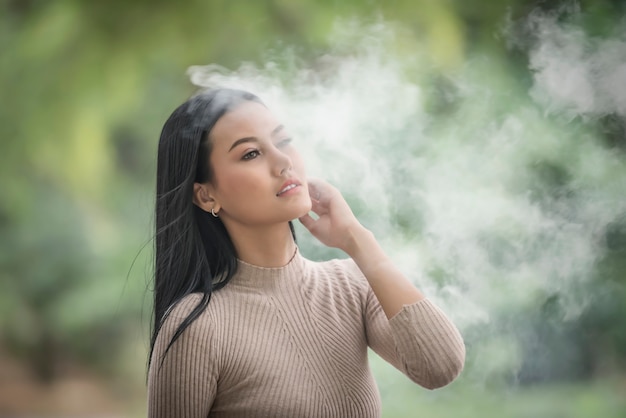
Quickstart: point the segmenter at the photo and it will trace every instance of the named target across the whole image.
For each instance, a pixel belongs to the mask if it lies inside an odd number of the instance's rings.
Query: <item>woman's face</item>
[[[237,224],[241,226],[263,226],[290,221],[307,213],[311,208],[311,202],[308,191],[304,166],[300,156],[293,146],[289,134],[272,113],[263,105],[256,102],[247,101],[228,112],[217,121],[210,134],[209,139],[212,143],[210,158],[213,176],[211,183],[207,185],[214,209],[228,228]]]

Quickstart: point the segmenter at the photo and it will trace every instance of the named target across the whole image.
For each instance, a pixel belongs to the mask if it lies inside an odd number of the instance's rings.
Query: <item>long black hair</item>
[[[154,291],[153,320],[150,347],[149,365],[158,333],[173,306],[190,293],[202,293],[202,299],[179,326],[167,346],[166,353],[183,332],[208,306],[212,291],[224,287],[235,273],[237,268],[237,254],[231,239],[221,220],[196,206],[192,200],[194,183],[204,183],[213,179],[213,173],[209,161],[212,146],[209,136],[214,125],[223,115],[245,101],[262,103],[258,97],[245,91],[228,89],[215,89],[204,91],[192,97],[177,108],[167,120],[161,132],[158,149],[156,196]],[[293,226],[290,222],[290,226],[293,235]]]

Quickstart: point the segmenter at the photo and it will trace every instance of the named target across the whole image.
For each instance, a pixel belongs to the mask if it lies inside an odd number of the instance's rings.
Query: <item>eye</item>
[[[242,160],[250,160],[255,158],[259,156],[260,154],[261,153],[257,150],[252,150],[243,155]]]

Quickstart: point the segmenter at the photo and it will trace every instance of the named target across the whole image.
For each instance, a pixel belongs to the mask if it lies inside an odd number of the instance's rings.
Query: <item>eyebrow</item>
[[[234,148],[241,144],[251,142],[258,142],[258,138],[256,137],[245,137],[237,140],[232,144],[228,152],[232,151]],[[284,125],[279,125],[273,130],[272,131],[270,135],[273,137],[277,134],[282,130],[284,129]]]
[[[249,142],[258,142],[258,139],[255,137],[245,137],[237,140],[232,144],[228,152],[232,151],[234,148],[241,144]]]

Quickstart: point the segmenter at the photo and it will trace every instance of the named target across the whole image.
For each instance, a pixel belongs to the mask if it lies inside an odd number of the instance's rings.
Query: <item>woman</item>
[[[371,233],[358,222],[338,190],[323,181],[307,179],[303,165],[286,129],[257,97],[240,90],[218,89],[200,93],[176,109],[163,128],[159,144],[157,180],[154,323],[148,384],[149,417],[379,417],[381,409],[378,392],[368,365],[368,346],[420,385],[433,389],[450,383],[463,369],[465,350],[460,334],[444,314],[418,291],[389,260]],[[323,244],[344,250],[351,258],[317,263],[305,259],[298,251],[291,221],[297,218]]]

